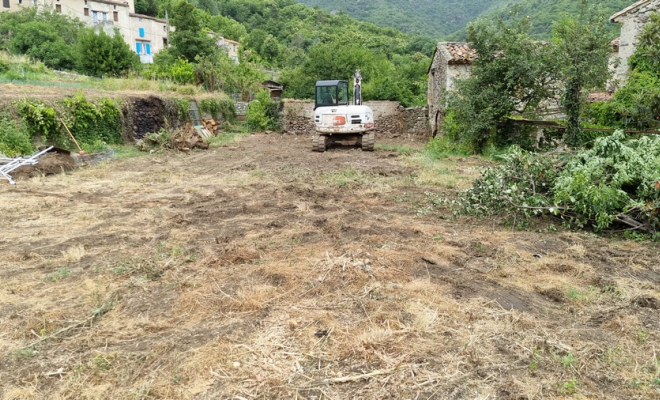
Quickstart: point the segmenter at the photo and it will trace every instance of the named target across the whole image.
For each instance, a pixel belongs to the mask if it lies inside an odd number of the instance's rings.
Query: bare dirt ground
[[[656,244],[617,240],[567,231],[515,231],[490,221],[453,217],[445,208],[431,207],[427,192],[453,197],[456,190],[469,186],[485,161],[469,158],[433,162],[418,156],[399,156],[394,150],[404,145],[420,148],[421,142],[390,141],[373,154],[347,148],[312,154],[308,138],[255,135],[223,148],[200,152],[159,154],[103,162],[90,168],[56,176],[36,177],[0,189],[0,399],[125,399],[150,398],[221,399],[555,399],[657,399],[660,395],[659,248]]]

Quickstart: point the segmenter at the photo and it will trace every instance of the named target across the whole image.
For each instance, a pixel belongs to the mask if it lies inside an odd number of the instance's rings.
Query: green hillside
[[[298,0],[306,4],[319,7],[330,12],[342,11],[354,18],[381,26],[393,27],[404,32],[429,36],[436,38],[460,39],[464,38],[464,29],[468,23],[477,19],[494,19],[501,15],[506,16],[518,6],[521,14],[532,18],[532,33],[539,38],[547,38],[551,31],[552,23],[564,12],[573,13],[578,10],[581,1],[575,0],[420,0],[415,1],[407,0]],[[633,0],[592,0],[602,7],[604,13],[609,16],[633,3]]]
[[[531,20],[531,34],[542,39],[546,39],[550,37],[553,22],[560,18],[563,14],[576,15],[580,7],[580,1],[576,0],[523,0],[485,13],[480,16],[480,19],[487,20],[494,20],[498,17],[507,18],[513,11],[517,9],[520,16],[529,16]],[[598,4],[603,14],[608,17],[628,6],[633,4],[634,0],[592,0],[592,4]],[[447,37],[450,39],[462,40],[465,36],[465,30],[464,28]],[[617,36],[619,32],[619,28],[614,24],[612,24],[611,31],[613,37]]]
[[[395,28],[404,32],[441,38],[463,28],[466,24],[485,12],[519,0],[419,0],[415,1],[407,0],[371,0],[367,1],[353,0],[299,0],[304,3],[313,6],[318,6],[327,11],[344,11],[352,17],[363,21],[367,21],[380,26],[386,26]]]

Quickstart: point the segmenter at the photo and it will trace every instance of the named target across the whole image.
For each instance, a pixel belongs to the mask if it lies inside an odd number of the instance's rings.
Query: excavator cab
[[[341,142],[349,142],[359,144],[363,151],[373,151],[375,140],[374,130],[375,126],[373,112],[370,108],[362,104],[361,86],[362,82],[361,72],[357,70],[354,76],[353,87],[353,98],[354,104],[349,104],[349,86],[347,80],[333,80],[317,81],[315,87],[315,104],[314,113],[315,133],[312,138],[312,151],[324,152],[330,144]]]
[[[333,80],[329,81],[316,81],[315,105],[315,109],[322,107],[330,107],[344,105],[349,105],[349,95],[348,82],[341,80]]]

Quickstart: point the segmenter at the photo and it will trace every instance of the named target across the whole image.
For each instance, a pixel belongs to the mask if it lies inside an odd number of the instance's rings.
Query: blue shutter
[[[146,54],[150,55],[151,53],[150,44],[148,43],[145,44],[146,50]]]
[[[144,28],[139,28],[139,35],[140,37],[144,37],[145,35],[145,33]]]
[[[137,54],[141,54],[141,43],[137,42],[136,45],[136,52]]]

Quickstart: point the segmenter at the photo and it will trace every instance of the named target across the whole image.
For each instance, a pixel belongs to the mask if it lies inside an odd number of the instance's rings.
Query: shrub
[[[0,153],[10,157],[25,155],[32,153],[34,148],[26,131],[16,126],[14,122],[6,118],[0,118]]]
[[[502,156],[504,163],[499,166],[484,170],[482,179],[478,180],[471,189],[463,193],[453,203],[456,212],[481,216],[515,214],[527,217],[548,213],[560,216],[577,227],[592,226],[597,232],[617,225],[658,236],[660,207],[660,137],[644,137],[626,140],[624,133],[619,131],[612,135],[596,139],[593,148],[581,151],[575,155],[553,153],[542,155],[530,153],[515,147],[510,154]]]
[[[17,103],[20,114],[27,125],[28,131],[32,136],[42,136],[48,141],[53,141],[58,137],[59,131],[59,121],[57,120],[55,110],[41,102],[29,100],[23,100]]]
[[[271,99],[269,93],[264,90],[260,90],[257,94],[256,100],[250,102],[246,113],[246,121],[249,127],[254,130],[280,130],[280,119],[279,115],[278,104]]]

